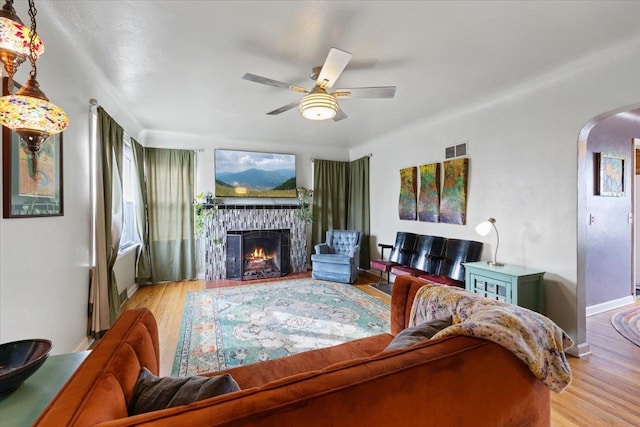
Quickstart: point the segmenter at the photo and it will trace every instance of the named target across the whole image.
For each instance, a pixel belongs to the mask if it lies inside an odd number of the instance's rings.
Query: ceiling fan
[[[316,81],[315,88],[308,90],[302,87],[249,73],[244,74],[243,79],[271,86],[279,87],[306,94],[305,96],[289,104],[267,113],[269,115],[277,115],[294,108],[298,107],[303,117],[312,120],[323,120],[332,119],[336,122],[348,118],[338,104],[338,98],[393,98],[396,91],[396,86],[343,88],[331,92],[327,92],[334,84],[351,59],[352,54],[335,48],[331,48],[323,66],[313,68],[310,77]]]

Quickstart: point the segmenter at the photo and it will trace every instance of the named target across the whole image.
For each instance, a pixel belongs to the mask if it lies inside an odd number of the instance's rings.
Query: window
[[[123,225],[120,246],[120,251],[132,245],[137,243],[137,237],[135,207],[134,178],[135,171],[133,153],[131,144],[127,137],[124,142],[123,152],[122,173],[123,195]]]

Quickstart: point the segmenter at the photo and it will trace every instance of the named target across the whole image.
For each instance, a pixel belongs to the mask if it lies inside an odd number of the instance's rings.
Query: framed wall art
[[[418,199],[418,217],[419,221],[432,222],[439,222],[440,210],[440,163],[433,163],[419,166],[420,182],[420,187]]]
[[[465,225],[466,223],[466,211],[469,158],[461,158],[444,162],[444,179],[440,202],[440,222],[445,223]]]
[[[3,174],[3,218],[19,218],[57,216],[63,216],[63,142],[62,134],[52,135],[43,143],[37,153],[30,152],[25,143],[16,132],[3,126],[2,130]],[[3,81],[3,92],[6,93],[6,77]]]
[[[618,197],[624,196],[625,192],[624,184],[624,156],[607,153],[596,153],[596,172],[597,177],[596,182],[596,195]]]
[[[408,167],[400,170],[400,178],[401,182],[398,207],[399,211],[399,218],[403,220],[416,220],[417,206],[417,167]]]

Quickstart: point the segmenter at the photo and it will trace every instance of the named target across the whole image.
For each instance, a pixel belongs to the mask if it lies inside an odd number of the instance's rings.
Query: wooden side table
[[[542,313],[544,308],[543,301],[543,279],[544,271],[530,269],[516,265],[492,266],[484,261],[469,263],[464,263],[465,271],[465,288],[469,291],[494,299],[514,304]]]
[[[74,353],[50,356],[39,369],[12,393],[0,399],[0,426],[5,427],[22,427],[32,425],[37,418],[90,352],[84,351]]]

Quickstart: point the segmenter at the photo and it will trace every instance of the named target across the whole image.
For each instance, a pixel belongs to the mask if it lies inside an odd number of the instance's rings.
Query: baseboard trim
[[[576,345],[575,345],[565,352],[568,354],[575,357],[581,358],[587,356],[591,354],[590,346],[587,342],[583,342]]]
[[[85,337],[81,342],[74,350],[73,352],[79,352],[84,351],[89,349],[92,344],[93,344],[94,340],[93,338]]]
[[[629,296],[599,304],[587,307],[586,308],[586,315],[587,317],[604,312],[632,304],[636,301],[633,295],[629,295]]]
[[[135,293],[139,288],[139,284],[138,283],[134,283],[132,287],[127,288],[127,299],[130,299]]]

